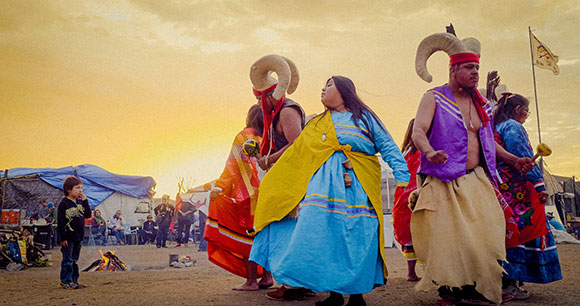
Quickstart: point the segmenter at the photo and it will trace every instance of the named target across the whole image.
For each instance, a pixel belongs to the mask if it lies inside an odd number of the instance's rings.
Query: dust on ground
[[[59,289],[59,276],[61,255],[58,248],[50,250],[52,267],[30,268],[15,272],[0,270],[0,305],[211,305],[234,305],[239,306],[258,305],[293,306],[310,305],[327,297],[327,293],[319,293],[314,297],[300,301],[284,302],[268,300],[265,295],[266,290],[251,292],[238,292],[230,289],[243,283],[243,279],[231,274],[209,262],[205,252],[198,252],[196,247],[178,248],[173,245],[159,249],[152,245],[126,245],[128,246],[82,247],[79,265],[81,270],[87,267],[94,261],[100,258],[99,249],[115,251],[116,255],[130,267],[131,271],[121,272],[81,272],[79,282],[86,287],[79,290],[69,290]],[[526,288],[531,292],[532,296],[527,301],[511,301],[506,305],[580,305],[580,245],[557,245],[564,279],[547,285],[533,284],[526,284]],[[414,284],[406,281],[406,261],[396,248],[386,249],[387,264],[389,268],[388,285],[377,288],[372,292],[364,295],[368,305],[435,305],[438,298],[435,291],[425,292],[418,292],[413,289]],[[193,267],[178,269],[169,267],[169,254],[187,255],[198,262]],[[422,276],[421,265],[417,266],[417,273]]]

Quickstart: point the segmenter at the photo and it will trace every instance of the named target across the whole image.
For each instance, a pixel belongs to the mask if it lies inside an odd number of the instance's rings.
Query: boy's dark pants
[[[62,257],[61,267],[60,278],[61,283],[65,284],[74,283],[78,283],[79,273],[77,262],[79,258],[81,247],[81,242],[76,242],[68,241],[68,247],[61,247]]]

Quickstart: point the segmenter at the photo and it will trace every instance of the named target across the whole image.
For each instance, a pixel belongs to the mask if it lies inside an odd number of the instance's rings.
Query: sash
[[[335,151],[342,151],[351,162],[355,173],[372,204],[377,214],[379,225],[379,248],[383,263],[383,273],[386,278],[387,271],[384,248],[383,215],[381,193],[381,168],[376,156],[354,151],[350,145],[341,145],[338,141],[330,112],[327,112],[321,119],[315,118],[309,123],[294,142],[268,172],[260,183],[259,193],[254,218],[254,227],[257,233],[271,222],[280,221],[297,207],[305,195],[310,179],[314,174],[327,160]],[[322,135],[326,135],[324,142],[323,139]]]

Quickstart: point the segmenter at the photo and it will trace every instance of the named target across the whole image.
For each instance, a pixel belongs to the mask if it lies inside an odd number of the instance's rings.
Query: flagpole
[[[533,78],[534,86],[534,93],[536,110],[537,120],[538,131],[539,143],[542,143],[541,136],[540,122],[539,111],[537,95],[536,82],[535,71],[534,62],[533,51],[532,38],[532,34],[530,26],[528,26],[529,34],[530,47],[531,57],[531,62]],[[540,157],[540,168],[543,173],[543,159],[544,158]]]

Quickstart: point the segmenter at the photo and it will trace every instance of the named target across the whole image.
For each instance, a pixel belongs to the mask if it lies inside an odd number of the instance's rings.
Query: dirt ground
[[[243,279],[230,274],[209,262],[206,253],[198,252],[196,248],[175,248],[173,244],[166,249],[158,249],[152,245],[134,246],[83,247],[78,265],[81,270],[89,266],[92,262],[100,257],[98,249],[113,250],[132,270],[125,272],[81,272],[80,283],[86,287],[79,290],[68,290],[58,289],[61,252],[57,249],[50,250],[52,267],[30,268],[15,272],[0,270],[0,305],[235,305],[239,306],[254,305],[275,305],[286,306],[313,305],[315,301],[324,299],[328,294],[320,293],[315,297],[300,301],[287,302],[271,301],[265,297],[265,290],[254,292],[238,292],[230,289],[242,283]],[[558,245],[558,248],[564,279],[548,285],[526,284],[532,296],[528,301],[509,302],[508,305],[580,305],[580,245]],[[406,281],[406,262],[397,249],[387,249],[386,253],[390,275],[387,285],[376,289],[365,296],[368,305],[435,305],[437,298],[435,291],[427,292],[418,292],[413,289],[414,284]],[[197,260],[197,264],[192,267],[180,269],[172,268],[168,266],[169,254],[188,255]],[[418,265],[418,274],[421,275],[421,267]]]

